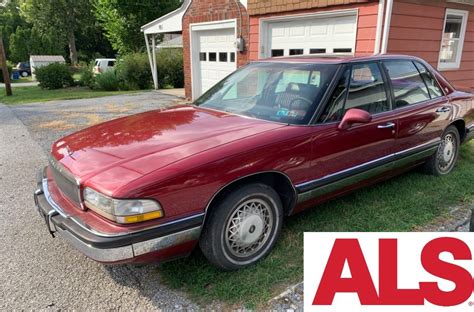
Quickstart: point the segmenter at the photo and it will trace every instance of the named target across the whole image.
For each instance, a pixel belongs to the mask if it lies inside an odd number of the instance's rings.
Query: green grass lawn
[[[425,175],[415,170],[391,180],[372,187],[363,189],[349,195],[314,208],[295,216],[286,219],[280,240],[275,249],[266,259],[254,266],[238,272],[222,272],[208,264],[203,256],[198,252],[191,257],[164,264],[160,269],[165,282],[173,288],[179,288],[186,291],[198,302],[207,303],[215,299],[230,304],[244,304],[250,307],[257,307],[264,304],[286,286],[303,280],[303,232],[308,231],[322,231],[326,232],[343,231],[412,231],[431,222],[437,217],[448,217],[449,206],[468,203],[474,199],[474,142],[463,146],[458,165],[453,173],[446,177],[436,177]]]
[[[113,95],[128,94],[136,92],[137,91],[98,91],[83,87],[77,87],[54,90],[45,90],[38,87],[12,87],[13,96],[6,97],[4,88],[0,88],[0,103],[11,105],[30,103],[51,101],[54,100],[65,100],[78,99],[93,98]]]

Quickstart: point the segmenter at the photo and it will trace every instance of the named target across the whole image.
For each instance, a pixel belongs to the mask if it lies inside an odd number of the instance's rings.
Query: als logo
[[[305,233],[305,264],[305,311],[470,311],[474,312],[473,283],[474,262],[472,252],[474,248],[474,234],[469,233]]]

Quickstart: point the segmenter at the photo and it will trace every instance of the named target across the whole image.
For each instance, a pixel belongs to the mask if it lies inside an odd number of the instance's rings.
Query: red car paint
[[[188,105],[148,112],[107,122],[78,132],[57,141],[52,148],[52,155],[77,178],[82,189],[88,186],[113,198],[151,198],[157,200],[164,209],[165,218],[134,225],[118,225],[88,210],[82,210],[61,194],[48,172],[50,193],[66,212],[79,218],[85,223],[105,233],[131,232],[199,213],[205,212],[211,201],[224,187],[242,178],[263,173],[279,172],[288,178],[294,187],[365,163],[439,139],[446,128],[455,121],[462,120],[467,128],[474,126],[474,98],[472,94],[454,90],[446,80],[423,61],[417,59],[433,71],[446,95],[437,99],[372,116],[367,123],[354,125],[347,129],[340,129],[340,123],[305,125],[290,125],[255,119]],[[286,212],[292,214],[354,189],[377,182],[409,169],[419,163],[412,163],[403,167],[303,202],[291,202]],[[391,58],[414,58],[387,55],[361,58],[290,58],[264,61],[268,62],[343,63],[362,62]],[[175,252],[158,253],[141,259],[162,259],[190,252],[196,242],[181,245]],[[378,125],[395,122],[395,129],[378,129]],[[440,114],[435,111],[446,106],[452,107],[450,113]],[[365,118],[362,113],[355,118]]]

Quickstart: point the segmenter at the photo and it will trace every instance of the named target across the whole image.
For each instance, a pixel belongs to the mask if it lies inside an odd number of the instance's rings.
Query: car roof
[[[372,61],[382,60],[399,59],[422,60],[414,56],[398,54],[381,54],[366,56],[361,56],[334,54],[326,54],[322,55],[304,55],[290,56],[269,58],[256,61],[257,62],[270,62],[293,63],[305,63],[328,64],[341,64],[357,62]]]

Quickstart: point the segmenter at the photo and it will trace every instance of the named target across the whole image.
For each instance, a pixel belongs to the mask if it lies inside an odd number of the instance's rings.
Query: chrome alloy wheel
[[[225,240],[227,247],[232,255],[236,257],[242,258],[251,256],[258,252],[265,244],[270,237],[272,230],[274,217],[271,208],[267,202],[261,199],[253,198],[241,203],[231,216],[227,224],[225,234]]]
[[[456,148],[456,139],[452,133],[448,133],[444,138],[440,145],[438,149],[438,162],[439,170],[443,172],[449,171],[454,163],[457,151]]]

